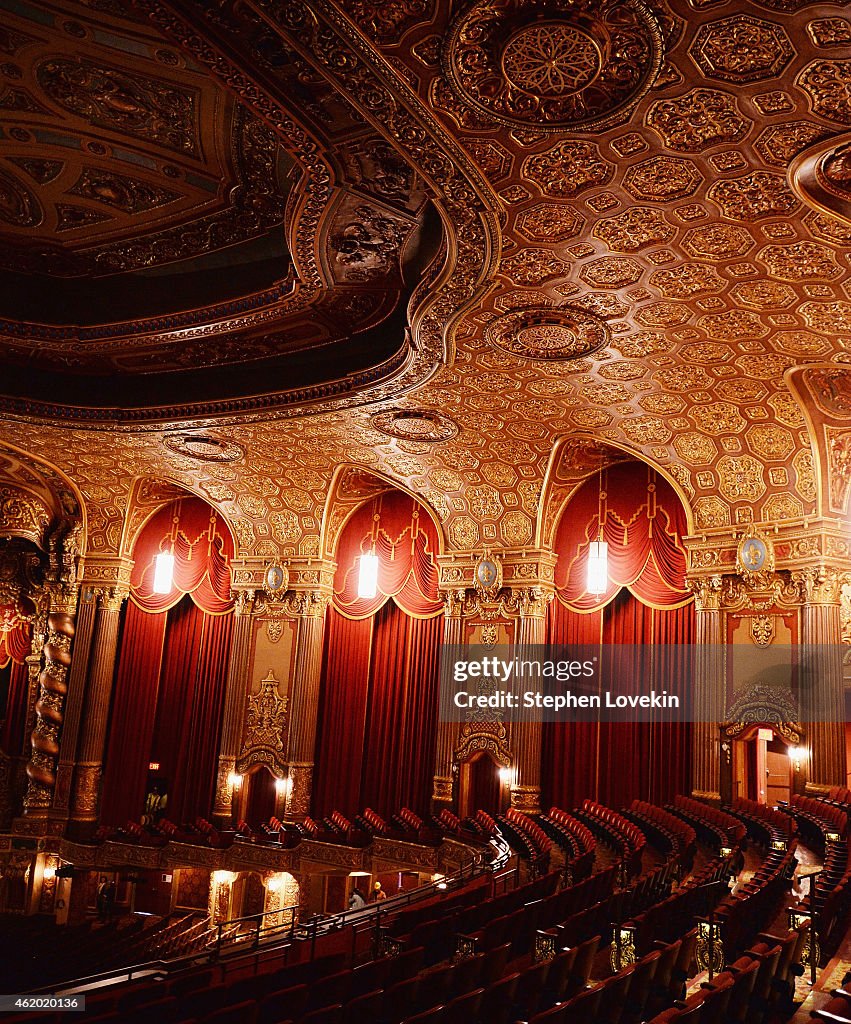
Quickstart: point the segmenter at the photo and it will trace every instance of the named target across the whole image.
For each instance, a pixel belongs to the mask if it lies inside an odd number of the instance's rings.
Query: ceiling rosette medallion
[[[372,426],[381,433],[399,440],[413,442],[438,443],[448,441],[457,436],[459,429],[457,425],[450,417],[433,410],[421,408],[395,409],[374,414],[371,418]]]
[[[239,461],[244,457],[244,449],[235,442],[222,440],[208,435],[194,434],[182,434],[164,438],[163,443],[171,452],[203,462],[224,463]]]
[[[606,346],[610,338],[609,329],[603,320],[586,311],[566,306],[511,311],[492,322],[486,330],[486,337],[489,343],[502,350],[523,358],[546,361],[566,361],[586,356]]]
[[[661,66],[664,51],[662,30],[651,11],[639,0],[611,0],[601,3],[588,0],[552,0],[532,6],[523,0],[478,0],[454,23],[444,53],[444,68],[449,82],[462,101],[503,123],[549,131],[582,130],[607,124],[634,106],[653,84]]]
[[[804,202],[821,213],[826,213],[846,222],[851,222],[851,135],[845,134],[816,144],[806,149],[796,157],[789,167],[788,175],[791,188]]]

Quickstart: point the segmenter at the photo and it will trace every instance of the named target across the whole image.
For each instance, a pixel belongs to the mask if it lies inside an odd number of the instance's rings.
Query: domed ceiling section
[[[303,385],[320,387],[347,374],[381,380],[405,364],[404,300],[410,290],[404,267],[423,263],[420,243],[424,202],[406,165],[320,82],[311,82],[278,46],[272,56],[278,78],[301,78],[291,101],[299,119],[282,114],[270,124],[130,5],[100,0],[57,4],[0,0],[0,266],[5,280],[0,299],[0,350],[8,370],[2,386],[9,407],[49,416],[56,401],[77,407],[82,418],[111,412],[139,419],[147,406],[242,398]]]
[[[144,75],[239,97],[233,114],[267,125],[295,165],[284,174],[286,267],[268,288],[117,331],[110,325],[11,324],[3,335],[4,359],[20,377],[0,379],[8,439],[46,459],[56,457],[103,512],[104,527],[92,535],[105,551],[126,503],[126,474],[176,480],[208,496],[232,518],[241,552],[316,554],[327,492],[340,466],[354,463],[409,489],[438,512],[450,549],[535,545],[550,528],[559,503],[540,509],[550,475],[565,494],[575,477],[550,460],[567,437],[597,457],[597,446],[639,455],[672,479],[690,506],[696,535],[728,536],[758,522],[792,529],[841,507],[826,492],[827,441],[817,452],[805,386],[789,389],[795,373],[851,363],[851,229],[847,201],[851,19],[846,6],[769,0],[740,5],[691,0],[472,1],[458,6],[431,0],[322,0],[225,4],[136,0],[132,8],[151,22],[119,21],[124,5],[56,3],[54,20],[109,26],[178,54],[180,69],[134,55],[126,60]],[[24,24],[23,4],[0,3],[4,21],[30,36],[46,32],[38,18]],[[119,425],[113,434],[77,429],[106,423]],[[102,204],[76,195],[64,201],[99,209]],[[140,273],[135,270],[96,278],[102,284]],[[153,159],[161,146],[135,141]],[[708,541],[703,569],[716,564]]]

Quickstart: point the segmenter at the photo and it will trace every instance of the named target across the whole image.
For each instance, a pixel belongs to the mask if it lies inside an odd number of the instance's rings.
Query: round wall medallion
[[[485,333],[486,340],[496,347],[515,355],[535,360],[564,361],[585,356],[604,347],[609,342],[610,332],[604,321],[583,310],[563,306],[526,310],[516,310],[502,316],[490,324]]]
[[[435,411],[426,409],[397,409],[374,414],[371,419],[374,427],[381,433],[400,440],[433,443],[448,441],[458,435],[458,427],[449,417]]]
[[[163,443],[171,452],[205,462],[233,462],[242,459],[244,455],[244,451],[241,446],[231,441],[224,441],[208,435],[194,434],[195,435],[182,434],[165,437]]]
[[[504,123],[548,130],[584,129],[605,124],[633,106],[649,90],[662,64],[663,33],[652,12],[639,0],[606,0],[598,4],[573,0],[547,0],[537,5],[523,0],[478,0],[453,25],[444,54],[444,69],[452,87],[462,101]]]

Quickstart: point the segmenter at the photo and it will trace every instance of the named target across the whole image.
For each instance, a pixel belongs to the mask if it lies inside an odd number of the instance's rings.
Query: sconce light
[[[802,763],[806,758],[808,754],[808,751],[806,747],[793,746],[789,748],[789,756],[795,772],[800,772]]]
[[[378,573],[378,556],[373,553],[360,555],[358,585],[358,597],[364,599],[374,599],[377,593]]]
[[[271,875],[267,881],[267,888],[269,892],[278,892],[282,887],[283,881],[280,875]]]
[[[155,565],[153,587],[153,592],[157,594],[167,595],[171,592],[174,574],[174,565],[175,561],[174,556],[171,552],[160,552],[155,559]]]
[[[501,767],[498,772],[500,783],[503,786],[509,785],[512,780],[512,776],[513,774],[511,769],[507,767]]]
[[[43,876],[44,880],[49,881],[53,880],[56,876],[56,867],[48,865],[44,867]]]
[[[275,783],[275,788],[277,796],[282,797],[289,796],[292,790],[293,782],[292,778],[286,777],[288,778],[276,778]]]
[[[213,881],[217,886],[232,883],[236,877],[235,873],[227,870],[217,870],[213,872]]]
[[[235,772],[231,772],[228,777],[229,785],[235,790],[240,790],[243,780],[243,776],[240,774]]]

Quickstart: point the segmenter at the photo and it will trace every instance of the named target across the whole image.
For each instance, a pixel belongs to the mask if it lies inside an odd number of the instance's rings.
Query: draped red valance
[[[230,562],[233,556],[233,541],[227,525],[213,509],[199,498],[188,497],[171,503],[155,514],[142,529],[134,547],[135,564],[131,577],[131,598],[141,608],[149,612],[161,612],[174,607],[186,593],[200,609],[211,614],[221,614],[233,607],[230,592]],[[161,552],[172,552],[175,558],[173,587],[169,595],[153,593],[155,558]]]
[[[366,618],[376,613],[390,598],[409,615],[421,618],[439,615],[443,607],[438,590],[438,573],[435,557],[439,549],[437,530],[428,513],[411,497],[401,492],[392,491],[374,499],[357,510],[342,531],[338,549],[338,563],[334,587],[334,607],[349,618]],[[372,600],[357,597],[360,555],[374,553],[378,556],[379,562],[377,595]]]
[[[606,468],[585,482],[568,503],[557,530],[555,547],[558,557],[555,576],[558,598],[571,609],[585,612],[601,608],[610,602],[625,587],[643,604],[657,608],[672,608],[686,603],[692,599],[685,586],[686,556],[681,537],[688,531],[684,509],[672,487],[647,466],[632,461]],[[599,538],[602,524],[602,539],[608,543],[608,588],[603,595],[588,594],[586,588],[588,545]]]
[[[0,667],[6,665],[10,660],[22,665],[25,659],[31,652],[31,623],[21,616],[20,609],[13,605],[0,606]]]

